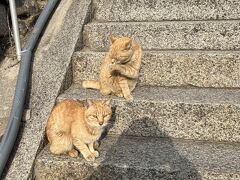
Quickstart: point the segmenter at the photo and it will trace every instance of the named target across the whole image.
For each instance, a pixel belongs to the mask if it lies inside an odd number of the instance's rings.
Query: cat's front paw
[[[116,93],[115,95],[119,97],[124,97],[123,93]]]
[[[95,150],[95,151],[91,153],[93,153],[95,157],[99,157],[99,152]]]
[[[105,89],[101,89],[100,92],[103,96],[110,95],[111,94],[111,90]]]
[[[95,159],[95,155],[91,153],[92,154],[90,154],[85,157],[84,158],[88,161],[94,161]]]
[[[125,98],[128,102],[132,102],[133,100],[133,96],[131,95],[126,96]]]
[[[95,141],[93,145],[94,149],[98,149],[101,143],[99,142],[101,141]]]
[[[115,70],[116,66],[115,64],[110,64],[109,67],[109,69],[111,72]]]
[[[72,150],[68,152],[68,154],[70,157],[74,157],[73,158],[78,156],[78,151],[74,149],[72,149]]]
[[[113,64],[111,64],[110,63],[109,68],[111,72],[116,71],[120,70],[119,69],[119,65],[115,63]]]

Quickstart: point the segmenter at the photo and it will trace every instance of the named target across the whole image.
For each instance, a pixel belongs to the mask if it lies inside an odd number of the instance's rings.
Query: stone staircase
[[[178,179],[186,180],[215,179],[240,179],[240,72],[240,4],[239,0],[223,1],[187,1],[183,0],[173,1],[155,0],[151,1],[139,0],[135,1],[93,0],[92,5],[92,20],[84,26],[83,35],[84,48],[76,50],[72,57],[71,73],[72,79],[72,86],[58,96],[58,100],[69,98],[84,100],[88,98],[106,99],[98,91],[82,89],[81,84],[82,80],[98,78],[99,67],[109,46],[108,37],[110,33],[119,36],[123,35],[132,37],[143,46],[144,54],[143,61],[138,85],[134,92],[134,100],[131,104],[121,98],[113,97],[114,115],[107,135],[103,139],[99,148],[100,156],[95,162],[86,162],[82,157],[74,158],[63,156],[55,156],[50,153],[48,145],[40,152],[36,160],[34,169],[35,177],[40,180],[67,179]]]

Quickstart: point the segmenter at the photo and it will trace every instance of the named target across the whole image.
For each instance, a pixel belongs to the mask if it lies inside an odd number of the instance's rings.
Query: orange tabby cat
[[[82,103],[76,100],[64,100],[56,105],[53,109],[48,120],[46,131],[48,139],[50,143],[50,151],[55,154],[67,154],[72,157],[78,157],[78,151],[74,149],[74,146],[81,152],[83,156],[87,161],[92,161],[96,159],[94,158],[99,156],[99,152],[93,149],[93,143],[99,139],[110,118],[112,114],[110,104],[111,100],[87,100],[85,104]]]
[[[111,45],[110,49],[105,58],[101,66],[100,71],[100,77],[99,81],[93,80],[83,81],[83,87],[88,88],[99,89],[102,95],[106,95],[113,94],[120,97],[124,97],[128,102],[133,100],[131,93],[134,89],[137,83],[137,80],[139,75],[139,71],[141,63],[142,51],[140,45],[130,38],[126,37],[117,38],[110,36]]]

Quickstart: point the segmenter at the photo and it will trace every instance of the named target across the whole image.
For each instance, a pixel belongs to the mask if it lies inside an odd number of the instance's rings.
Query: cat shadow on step
[[[176,141],[172,139],[164,132],[159,127],[158,122],[155,121],[148,117],[144,117],[144,118],[132,120],[129,126],[123,131],[121,135],[114,136],[113,138],[105,133],[102,137],[101,144],[99,148],[100,155],[99,160],[101,164],[93,169],[89,170],[89,173],[85,179],[92,180],[97,180],[101,179],[105,180],[116,179],[158,179],[197,180],[202,179],[194,164],[190,160],[192,155],[188,155],[188,145],[186,141]],[[114,110],[111,127],[113,129],[117,122],[115,110]],[[156,134],[156,137],[147,136],[148,132],[150,134]],[[142,134],[138,131],[141,130]]]

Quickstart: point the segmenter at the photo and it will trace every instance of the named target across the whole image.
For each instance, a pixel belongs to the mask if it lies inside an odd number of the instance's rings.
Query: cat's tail
[[[98,89],[99,90],[101,86],[100,81],[94,80],[85,80],[87,81],[83,81],[82,86],[84,88]]]

